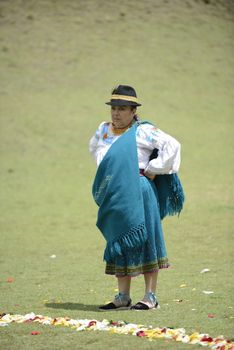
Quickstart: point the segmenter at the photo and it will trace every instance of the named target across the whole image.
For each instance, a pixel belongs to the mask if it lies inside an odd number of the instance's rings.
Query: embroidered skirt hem
[[[158,261],[149,263],[137,266],[127,266],[121,267],[123,266],[117,266],[114,264],[107,263],[106,266],[105,273],[109,275],[114,275],[117,277],[122,277],[126,276],[133,277],[137,276],[141,274],[151,273],[156,271],[160,269],[168,268],[170,266],[167,258],[163,258],[165,259],[161,259]]]

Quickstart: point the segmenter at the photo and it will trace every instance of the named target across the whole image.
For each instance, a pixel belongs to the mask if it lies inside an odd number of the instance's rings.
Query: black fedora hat
[[[125,85],[119,85],[119,86],[115,88],[112,92],[111,98],[109,102],[106,102],[107,105],[116,106],[133,106],[137,107],[142,105],[138,103],[136,92],[133,87]]]

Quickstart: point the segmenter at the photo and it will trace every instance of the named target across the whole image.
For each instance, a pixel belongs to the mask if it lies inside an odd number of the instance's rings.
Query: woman
[[[112,91],[111,99],[106,104],[111,106],[111,122],[105,122],[101,123],[95,134],[90,140],[89,149],[95,160],[98,168],[93,187],[93,196],[99,207],[97,225],[103,234],[107,242],[104,257],[106,264],[106,274],[115,275],[118,281],[118,293],[112,302],[99,307],[100,310],[117,310],[121,309],[150,310],[158,307],[158,302],[155,294],[156,290],[158,271],[169,266],[161,224],[161,220],[165,215],[177,213],[182,209],[183,195],[182,188],[179,189],[182,202],[170,211],[167,207],[168,200],[162,202],[158,192],[164,187],[157,188],[156,179],[164,180],[164,174],[177,174],[180,164],[180,144],[175,139],[149,123],[140,121],[136,114],[137,107],[142,105],[138,103],[136,92],[131,86],[120,85]],[[132,305],[130,294],[131,277],[143,274],[145,283],[145,293],[142,299],[134,305]],[[175,198],[179,198],[177,193]]]

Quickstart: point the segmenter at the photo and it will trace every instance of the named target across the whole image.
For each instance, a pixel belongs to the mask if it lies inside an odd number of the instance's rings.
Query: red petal
[[[213,338],[205,336],[201,339],[201,341],[208,342],[212,342],[213,340]]]
[[[135,334],[139,337],[143,337],[146,336],[145,332],[143,331],[139,331]]]

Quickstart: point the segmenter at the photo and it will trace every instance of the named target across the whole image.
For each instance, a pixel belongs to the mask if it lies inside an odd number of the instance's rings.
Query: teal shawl
[[[129,130],[119,137],[117,141],[113,143],[98,167],[93,186],[93,196],[95,201],[99,207],[97,222],[97,226],[107,241],[107,247],[104,255],[104,259],[108,257],[114,257],[117,255],[121,255],[128,250],[140,247],[146,241],[147,237],[144,214],[142,193],[140,188],[139,173],[135,133],[136,131],[136,123]]]
[[[132,127],[114,142],[106,154],[98,167],[93,186],[92,191],[94,199],[99,207],[97,222],[97,226],[102,233],[107,242],[104,258],[106,260],[113,258],[117,255],[122,255],[131,250],[141,247],[147,239],[142,192],[141,193],[139,170],[136,141],[136,129],[139,123],[135,123]],[[161,218],[167,215],[172,215],[181,211],[184,199],[182,187],[176,174],[155,176],[160,178],[159,182],[155,183],[157,187]]]

